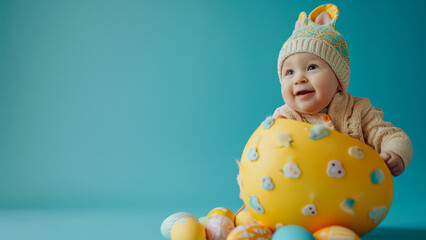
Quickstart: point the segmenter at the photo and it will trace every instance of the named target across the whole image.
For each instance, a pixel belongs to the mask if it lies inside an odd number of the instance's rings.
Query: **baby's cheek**
[[[281,85],[281,93],[284,100],[287,100],[285,99],[290,97],[291,90],[291,88],[292,87],[288,86],[288,83],[282,82]]]

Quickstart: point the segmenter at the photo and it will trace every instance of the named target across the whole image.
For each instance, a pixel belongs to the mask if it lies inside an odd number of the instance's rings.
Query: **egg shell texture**
[[[313,140],[309,138],[310,130],[314,125],[293,120],[283,119],[274,119],[274,124],[268,129],[264,130],[262,126],[256,129],[247,143],[242,156],[247,156],[249,147],[256,146],[260,157],[255,161],[250,161],[242,157],[239,174],[241,181],[241,193],[244,202],[250,212],[260,224],[275,230],[276,223],[299,225],[313,232],[325,227],[333,225],[344,226],[355,231],[358,235],[362,236],[376,227],[383,219],[387,211],[377,220],[368,217],[371,211],[383,206],[390,208],[393,196],[393,180],[389,169],[376,151],[362,142],[333,130],[328,129],[329,134],[319,139]],[[299,178],[289,178],[284,175],[282,167],[289,163],[296,163],[301,172]],[[337,160],[345,171],[339,178],[326,174],[331,160]],[[287,131],[292,138],[292,144],[288,147],[283,147],[277,140],[276,135]],[[362,159],[357,159],[349,154],[349,148],[357,146],[363,149],[364,155]],[[304,215],[301,210],[308,204],[315,204],[317,213],[315,216]],[[263,176],[269,176],[275,185],[272,190],[265,190],[261,185]],[[373,184],[371,174],[379,168],[383,173],[383,178],[380,184]],[[257,211],[250,206],[250,200],[255,198],[264,211]],[[347,208],[342,208],[342,204],[347,199],[353,199],[351,209],[348,213]]]

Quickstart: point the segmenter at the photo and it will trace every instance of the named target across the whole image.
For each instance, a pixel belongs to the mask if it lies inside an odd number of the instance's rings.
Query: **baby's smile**
[[[315,91],[313,90],[299,90],[301,91],[297,91],[295,95],[297,98],[301,98],[303,99],[308,98],[313,95],[314,95]]]

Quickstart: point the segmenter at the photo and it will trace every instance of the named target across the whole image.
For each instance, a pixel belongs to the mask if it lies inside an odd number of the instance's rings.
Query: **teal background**
[[[191,212],[201,217],[214,207],[223,206],[236,210],[241,206],[235,178],[238,170],[234,159],[239,159],[246,142],[257,126],[278,107],[283,104],[276,67],[279,50],[291,33],[300,11],[309,12],[325,1],[190,0],[122,1],[41,1],[0,1],[0,238],[7,239],[85,239],[161,239],[159,228],[162,220],[170,214],[180,211]],[[346,38],[350,52],[351,76],[349,91],[353,96],[368,97],[374,105],[384,111],[386,120],[403,129],[411,138],[414,148],[413,162],[404,173],[395,179],[394,205],[382,225],[390,231],[379,230],[375,236],[383,236],[399,227],[399,233],[426,236],[426,211],[423,207],[426,163],[425,144],[425,78],[426,29],[423,22],[426,1],[334,1],[342,13],[336,27]],[[77,235],[69,233],[75,228],[80,229]]]

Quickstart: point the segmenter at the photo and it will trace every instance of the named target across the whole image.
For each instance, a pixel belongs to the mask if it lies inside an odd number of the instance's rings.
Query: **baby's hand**
[[[397,176],[401,174],[404,170],[405,167],[402,158],[397,154],[391,151],[385,151],[380,153],[381,158],[385,161],[391,172],[393,176]]]

